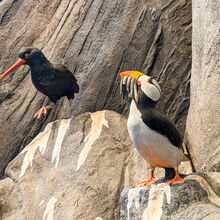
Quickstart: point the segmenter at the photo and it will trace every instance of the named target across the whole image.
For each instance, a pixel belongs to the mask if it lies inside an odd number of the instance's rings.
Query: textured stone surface
[[[50,124],[11,162],[6,171],[7,178],[0,182],[1,189],[0,194],[6,195],[1,198],[0,206],[3,219],[14,219],[20,215],[20,219],[42,219],[46,212],[47,206],[51,206],[54,211],[53,215],[55,219],[94,219],[97,217],[102,217],[106,219],[118,219],[119,209],[118,205],[119,195],[125,180],[125,165],[132,148],[127,134],[126,125],[126,119],[116,113],[104,112],[97,112],[93,114],[86,114],[79,116],[75,119],[69,120],[56,121]],[[7,195],[11,192],[15,193],[16,190],[18,195],[13,200]],[[15,201],[22,197],[20,205],[16,205]],[[9,186],[4,189],[5,181],[11,182]]]
[[[219,72],[220,66],[219,56],[220,32],[220,5],[218,1],[203,0],[199,1],[193,0],[193,39],[192,37],[193,45],[192,73],[191,82],[191,89],[190,108],[187,121],[186,137],[196,169],[206,171],[220,171],[220,125],[219,121],[220,115],[220,76]]]
[[[185,178],[185,183],[181,185],[170,186],[165,183],[156,184],[148,187],[139,188],[135,189],[131,189],[127,188],[122,191],[120,200],[121,208],[121,220],[147,220],[151,219],[153,220],[158,219],[165,220],[172,219],[170,220],[179,219],[191,219],[195,220],[204,219],[220,219],[220,196],[219,192],[220,183],[214,178],[212,179],[212,183],[210,186],[205,177],[200,176],[208,176],[209,174],[204,174],[198,175],[194,175],[190,175]],[[213,176],[219,176],[219,173],[209,173]]]
[[[149,174],[147,163],[140,157],[130,141],[127,130],[125,117],[115,112],[109,111],[100,111],[93,113],[87,113],[80,115],[73,119],[69,120],[58,120],[48,124],[44,131],[37,135],[35,139],[28,145],[22,151],[6,168],[6,178],[0,181],[0,213],[3,220],[26,219],[38,220],[47,214],[47,208],[51,207],[50,215],[54,216],[54,219],[94,220],[98,217],[105,219],[119,220],[119,205],[120,193],[124,187],[129,187],[146,178]],[[161,179],[164,174],[163,169],[156,169],[156,176]]]
[[[16,185],[11,178],[5,178],[5,179],[0,181],[0,219],[4,219],[11,220],[19,219],[21,217],[21,213],[20,210],[22,205],[21,204],[21,198],[18,197],[22,195],[21,193],[20,195],[20,190]]]
[[[0,195],[5,195],[0,198],[1,215],[3,220],[14,219],[29,219],[38,220],[51,215],[50,219],[89,219],[95,219],[98,217],[105,219],[119,219],[119,195],[125,181],[125,172],[128,172],[126,162],[131,155],[133,148],[128,137],[126,127],[126,118],[114,112],[103,111],[90,114],[86,113],[71,120],[62,120],[53,122],[47,125],[44,131],[39,134],[8,166],[6,170],[7,179],[0,181]],[[10,183],[5,189],[6,182]],[[143,167],[147,165],[143,160]],[[14,199],[10,199],[13,195]]]
[[[109,109],[126,114],[127,110],[122,107],[118,89],[119,85],[118,73],[124,70],[135,69],[157,77],[161,85],[163,93],[158,108],[172,119],[183,133],[189,101],[189,83],[191,64],[191,2],[186,0],[171,0],[167,1],[155,0],[148,1],[144,0],[132,0],[128,1],[118,0],[96,0],[92,1],[80,0],[47,0],[41,1],[31,0],[27,1],[21,0],[16,1],[10,0],[3,0],[0,4],[0,72],[5,71],[17,58],[17,53],[22,46],[35,46],[42,50],[51,61],[64,64],[74,73],[80,85],[81,91],[76,97],[74,103],[75,108],[73,115],[77,115],[82,112]],[[21,67],[18,71],[0,82],[0,123],[3,128],[0,132],[1,143],[0,148],[0,176],[9,161],[21,150],[45,127],[48,122],[61,118],[68,100],[64,99],[59,101],[55,110],[51,111],[48,116],[40,121],[33,120],[33,115],[42,105],[47,103],[48,99],[36,91],[31,82],[27,67]]]

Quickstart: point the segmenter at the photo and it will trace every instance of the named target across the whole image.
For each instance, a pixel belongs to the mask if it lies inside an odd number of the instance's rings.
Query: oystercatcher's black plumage
[[[50,101],[50,104],[42,108],[35,114],[34,118],[40,119],[42,115],[47,113],[47,110],[55,106],[57,100],[64,96],[68,97],[69,103],[69,112],[67,118],[71,118],[72,108],[72,101],[74,97],[74,94],[79,92],[79,87],[75,78],[71,72],[64,66],[50,63],[50,62],[39,49],[34,48],[30,47],[25,47],[20,50],[18,54],[19,60],[0,77],[3,78],[17,68],[22,65],[26,65],[30,66],[31,76],[32,81],[37,90],[49,97]]]

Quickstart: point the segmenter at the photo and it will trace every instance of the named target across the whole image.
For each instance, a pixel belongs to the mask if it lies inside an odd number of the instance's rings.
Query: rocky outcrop
[[[192,74],[191,81],[191,93],[189,113],[187,119],[186,137],[196,169],[202,171],[220,171],[220,125],[219,121],[220,115],[220,103],[219,99],[220,91],[220,78],[219,72],[220,66],[219,55],[219,51],[218,47],[220,42],[220,14],[219,16],[220,8],[219,3],[216,1],[200,0],[202,1],[193,1],[193,36],[192,40],[193,44]]]
[[[99,111],[94,113],[86,113],[78,116],[72,119],[59,120],[48,124],[44,131],[39,134],[30,144],[26,146],[20,154],[7,166],[6,173],[6,178],[0,181],[0,217],[2,220],[27,219],[37,220],[42,219],[58,219],[85,220],[104,219],[119,220],[119,207],[120,193],[124,187],[130,187],[148,176],[148,168],[147,164],[137,153],[130,141],[127,130],[125,117],[111,111]],[[163,169],[158,169],[156,174],[159,178],[163,177]]]
[[[202,220],[215,220],[220,219],[220,196],[219,192],[220,186],[220,177],[219,173],[211,173],[207,174],[188,175],[185,179],[185,183],[181,185],[170,186],[165,183],[155,184],[149,187],[137,188],[133,188],[131,189],[127,188],[122,191],[120,200],[121,208],[121,220],[154,220],[158,219],[165,220],[185,219]]]
[[[126,114],[126,109],[122,108],[118,89],[119,85],[118,73],[124,70],[135,69],[157,77],[161,85],[163,92],[158,108],[172,119],[183,133],[189,101],[189,83],[191,64],[191,2],[184,0],[154,1],[134,0],[130,1],[116,0],[75,1],[69,0],[51,0],[37,1],[33,0],[25,1],[3,0],[0,4],[0,71],[2,72],[17,60],[17,53],[22,46],[35,46],[42,50],[50,61],[64,64],[74,73],[80,85],[80,92],[74,100],[75,109],[73,113],[74,116],[87,111],[93,112],[97,110],[108,109]],[[1,141],[0,150],[0,175],[2,175],[7,163],[21,151],[49,122],[61,118],[64,113],[68,101],[64,98],[58,102],[55,110],[51,111],[49,115],[40,121],[33,120],[33,115],[42,105],[47,103],[48,99],[36,91],[31,82],[27,67],[23,67],[0,83],[0,122],[1,126],[0,137]]]

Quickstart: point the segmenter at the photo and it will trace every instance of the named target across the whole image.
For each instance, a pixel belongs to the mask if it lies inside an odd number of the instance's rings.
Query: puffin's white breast
[[[184,155],[182,151],[178,148],[172,145],[168,138],[158,133],[147,126],[142,120],[140,111],[138,110],[136,104],[132,99],[129,116],[127,123],[128,131],[131,139],[134,145],[143,158],[148,162],[150,166],[155,167],[174,167],[178,165],[181,161]]]

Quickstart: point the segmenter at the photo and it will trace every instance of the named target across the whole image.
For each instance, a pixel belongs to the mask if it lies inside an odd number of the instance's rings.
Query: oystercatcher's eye
[[[154,79],[150,78],[149,77],[148,81],[151,85],[152,84],[152,80]]]
[[[28,58],[29,56],[28,52],[27,54],[26,52],[24,55],[25,58]]]

